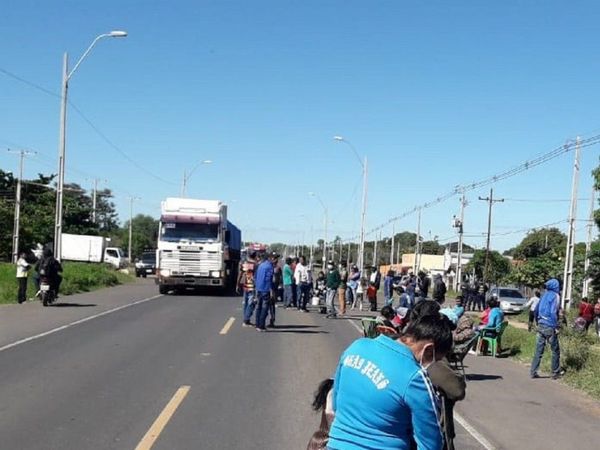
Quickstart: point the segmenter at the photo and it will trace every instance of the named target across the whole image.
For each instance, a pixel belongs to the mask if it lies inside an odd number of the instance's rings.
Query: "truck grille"
[[[221,270],[222,261],[219,252],[215,252],[201,251],[199,252],[175,250],[171,252],[161,252],[161,269],[170,269],[173,273],[182,274],[189,274],[208,275],[210,271],[216,271]]]

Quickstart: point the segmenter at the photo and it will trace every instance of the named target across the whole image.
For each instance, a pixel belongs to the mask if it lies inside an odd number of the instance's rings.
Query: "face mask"
[[[427,370],[430,365],[436,360],[435,357],[435,348],[433,344],[429,344],[431,345],[426,345],[423,350],[420,357],[419,363],[424,370]],[[428,347],[432,347],[433,358],[430,362],[425,365],[424,363],[423,365],[423,358]]]

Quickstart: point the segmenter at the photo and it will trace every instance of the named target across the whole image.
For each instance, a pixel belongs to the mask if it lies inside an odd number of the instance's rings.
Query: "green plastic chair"
[[[492,356],[496,358],[498,348],[501,348],[501,339],[503,334],[505,330],[508,325],[508,321],[504,321],[497,329],[484,329],[480,330],[480,334],[477,345],[477,353],[482,355],[482,348],[485,342],[486,346],[486,354],[489,349]]]
[[[375,318],[362,318],[361,321],[364,336],[369,338],[373,338],[377,337],[378,333],[377,332],[377,326],[378,324]]]

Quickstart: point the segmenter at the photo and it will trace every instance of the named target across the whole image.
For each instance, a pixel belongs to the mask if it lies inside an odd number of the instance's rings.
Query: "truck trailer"
[[[112,265],[118,269],[128,266],[128,259],[120,248],[108,246],[110,239],[102,236],[80,235],[62,233],[62,251],[60,257],[61,260],[66,260],[97,263],[105,262]]]
[[[166,294],[170,291],[181,291],[189,288],[216,287],[224,290],[235,288],[241,248],[241,231],[227,219],[227,207],[222,201],[181,198],[167,198],[161,205],[161,214],[157,247],[157,256],[156,260],[157,274],[156,280],[161,294]]]

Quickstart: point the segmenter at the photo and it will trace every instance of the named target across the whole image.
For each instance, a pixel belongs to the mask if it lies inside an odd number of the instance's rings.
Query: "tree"
[[[600,295],[600,240],[596,240],[592,245],[592,248],[589,256],[590,260],[590,264],[586,276],[591,279],[591,287],[593,292],[596,296]],[[600,164],[592,173],[594,181],[594,186],[596,190],[600,190]],[[594,220],[598,228],[600,229],[600,209],[597,209],[594,213]],[[600,204],[600,199],[598,199],[598,200]]]
[[[144,250],[156,248],[158,233],[158,220],[157,220],[150,216],[139,214],[133,218],[132,225],[132,258],[137,258],[141,256]],[[122,240],[124,248],[128,248],[129,244],[129,221],[126,221],[121,231]]]
[[[544,228],[530,231],[525,237],[512,251],[512,256],[516,259],[527,259],[539,257],[547,254],[551,252],[556,255],[564,255],[567,240],[567,236],[557,228]]]
[[[490,251],[488,278],[486,281],[497,284],[507,278],[511,271],[511,264],[509,260],[496,251]],[[485,269],[486,250],[475,250],[474,255],[470,262],[467,265],[465,270],[468,272],[475,271],[475,275],[479,280],[483,280]]]

